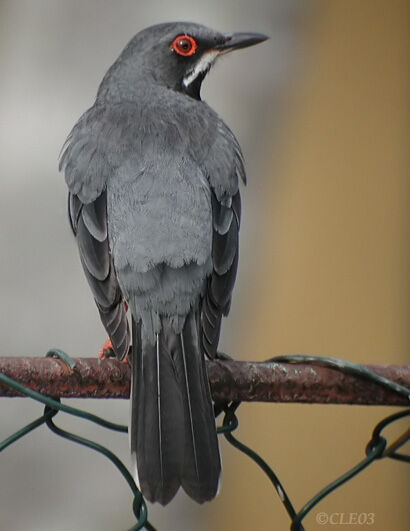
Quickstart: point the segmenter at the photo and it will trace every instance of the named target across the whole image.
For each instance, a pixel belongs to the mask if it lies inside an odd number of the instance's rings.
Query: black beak
[[[217,50],[221,53],[227,53],[231,51],[255,45],[259,43],[263,42],[269,38],[269,37],[263,34],[255,33],[248,33],[240,32],[226,35],[226,39],[224,43],[219,45],[215,46],[215,50]]]

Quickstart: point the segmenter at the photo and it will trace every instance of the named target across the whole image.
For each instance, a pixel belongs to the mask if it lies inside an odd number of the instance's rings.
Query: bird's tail
[[[159,501],[163,506],[170,501],[181,486],[190,497],[200,503],[210,500],[217,495],[221,467],[214,415],[204,357],[200,351],[198,336],[198,319],[193,311],[187,316],[181,333],[175,333],[168,318],[161,318],[161,331],[156,337],[155,344],[150,344],[141,332],[141,322],[133,324],[133,339],[131,409],[131,453],[136,462],[138,481],[143,495],[151,502]]]

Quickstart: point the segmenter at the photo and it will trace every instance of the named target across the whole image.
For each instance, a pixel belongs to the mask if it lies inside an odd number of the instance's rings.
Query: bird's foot
[[[228,355],[222,352],[220,352],[218,351],[215,356],[216,361],[217,360],[226,361],[233,361],[233,358],[232,358]]]
[[[98,356],[99,359],[106,359],[115,357],[115,355],[111,339],[108,338],[104,344],[99,351]]]
[[[98,358],[101,359],[105,359],[116,358],[112,343],[110,338],[109,337],[99,351]],[[127,354],[127,356],[121,361],[126,364],[130,363],[128,358],[129,354]]]

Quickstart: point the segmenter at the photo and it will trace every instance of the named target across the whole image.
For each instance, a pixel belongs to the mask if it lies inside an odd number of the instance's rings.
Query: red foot
[[[101,359],[106,359],[110,358],[115,357],[114,352],[113,346],[110,338],[109,337],[99,351],[98,358]],[[123,363],[128,364],[129,362],[127,355],[123,360]]]
[[[99,351],[98,355],[99,359],[104,359],[108,358],[112,355],[113,351],[113,346],[111,341],[112,340],[108,338],[104,344]]]

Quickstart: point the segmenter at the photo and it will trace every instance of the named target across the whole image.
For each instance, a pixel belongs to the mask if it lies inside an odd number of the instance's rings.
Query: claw
[[[233,358],[226,354],[218,351],[216,354],[215,358],[222,361],[233,361]]]
[[[99,359],[106,359],[112,357],[113,357],[114,353],[113,345],[112,344],[111,339],[108,338],[104,344],[99,351],[98,355]]]
[[[99,359],[104,359],[115,358],[115,355],[112,343],[110,338],[109,337],[99,351],[98,356]],[[123,359],[123,363],[127,364],[129,363],[128,356],[127,356]]]

